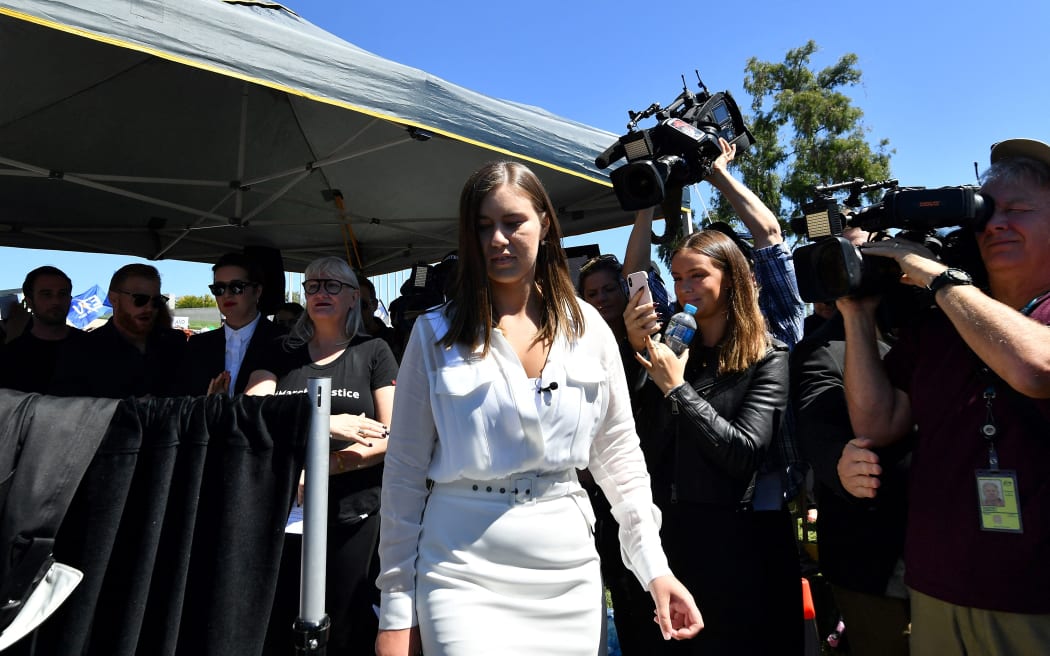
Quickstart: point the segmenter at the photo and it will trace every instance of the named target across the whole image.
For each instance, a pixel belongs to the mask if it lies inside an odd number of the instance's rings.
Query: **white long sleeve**
[[[380,629],[401,629],[415,625],[415,564],[423,511],[427,496],[426,480],[448,482],[464,478],[485,480],[503,478],[522,472],[555,472],[588,467],[608,498],[619,523],[624,560],[645,587],[653,578],[670,572],[659,541],[660,514],[652,502],[649,479],[632,416],[626,383],[614,336],[594,309],[582,304],[586,325],[585,335],[573,345],[560,336],[552,346],[541,380],[559,385],[549,398],[554,407],[542,425],[536,410],[536,385],[530,382],[508,342],[497,331],[487,357],[459,346],[447,350],[436,343],[444,331],[444,319],[434,312],[417,319],[398,376],[382,492],[381,573],[377,583],[382,591]]]

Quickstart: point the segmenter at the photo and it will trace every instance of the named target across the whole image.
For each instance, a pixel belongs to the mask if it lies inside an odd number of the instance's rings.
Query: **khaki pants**
[[[1050,654],[1050,614],[1027,614],[985,610],[954,605],[910,589],[912,624],[911,651],[914,656],[1001,656]]]
[[[909,656],[909,640],[908,636],[909,618],[908,600],[863,593],[832,585],[832,590],[836,606],[842,615],[845,625],[850,654],[854,656]]]

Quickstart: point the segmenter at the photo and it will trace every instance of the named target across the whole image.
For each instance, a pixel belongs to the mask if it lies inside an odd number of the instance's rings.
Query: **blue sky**
[[[901,2],[863,3],[787,0],[740,3],[651,3],[580,0],[538,0],[530,3],[466,2],[458,0],[363,3],[344,0],[288,0],[285,4],[311,22],[365,49],[483,93],[532,105],[619,134],[624,131],[628,109],[641,109],[653,102],[668,104],[680,90],[680,75],[692,81],[697,68],[711,91],[728,89],[744,108],[751,103],[741,88],[748,57],[781,62],[786,51],[813,39],[821,46],[813,64],[822,68],[849,51],[858,54],[864,82],[849,92],[863,112],[871,141],[890,139],[892,174],[904,185],[936,186],[974,183],[974,160],[984,169],[991,142],[1021,136],[1050,141],[1050,126],[1045,118],[1050,94],[1046,44],[1050,36],[1050,3],[1040,0],[985,2]],[[77,293],[95,283],[105,285],[111,272],[133,258],[0,248],[0,289],[19,287],[26,270],[48,262],[69,271]],[[166,294],[204,294],[211,275],[207,265],[159,261]],[[623,254],[627,230],[622,229],[570,240],[566,244],[599,243],[604,251]],[[705,200],[710,188],[700,185]]]

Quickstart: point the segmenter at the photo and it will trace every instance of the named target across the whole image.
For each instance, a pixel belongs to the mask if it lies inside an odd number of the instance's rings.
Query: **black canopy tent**
[[[149,258],[212,262],[223,252],[248,246],[280,248],[286,270],[299,270],[319,255],[346,254],[369,275],[404,269],[419,261],[435,262],[455,247],[458,189],[471,171],[490,159],[513,158],[530,164],[549,190],[569,236],[627,224],[631,218],[619,208],[605,173],[594,168],[593,160],[616,136],[521,104],[490,98],[361,50],[273,3],[212,0],[97,0],[73,2],[46,0],[0,0],[0,220],[0,245],[126,254]]]

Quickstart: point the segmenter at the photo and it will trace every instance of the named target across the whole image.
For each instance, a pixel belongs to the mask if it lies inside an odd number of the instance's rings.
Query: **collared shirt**
[[[228,324],[224,325],[226,343],[225,354],[225,368],[231,374],[228,388],[228,395],[233,397],[235,385],[239,371],[249,344],[257,326],[261,315],[257,313],[256,317],[246,325],[238,329],[231,328]]]
[[[784,243],[778,243],[753,251],[755,278],[760,288],[759,301],[760,309],[766,319],[770,333],[776,338],[791,348],[802,338],[805,318],[805,305],[799,294],[792,256]]]
[[[383,537],[379,548],[383,571],[377,582],[382,592],[380,628],[407,628],[415,624],[415,564],[422,513],[428,495],[426,480],[442,483],[465,479],[500,479],[524,472],[561,472],[588,467],[611,504],[626,564],[643,584],[670,571],[659,540],[660,513],[652,501],[650,480],[638,439],[616,340],[593,306],[581,303],[587,331],[573,344],[561,333],[554,340],[541,375],[541,389],[528,377],[511,344],[495,329],[486,355],[458,344],[448,350],[436,341],[448,329],[440,310],[423,315],[416,321],[398,377],[382,493]]]

